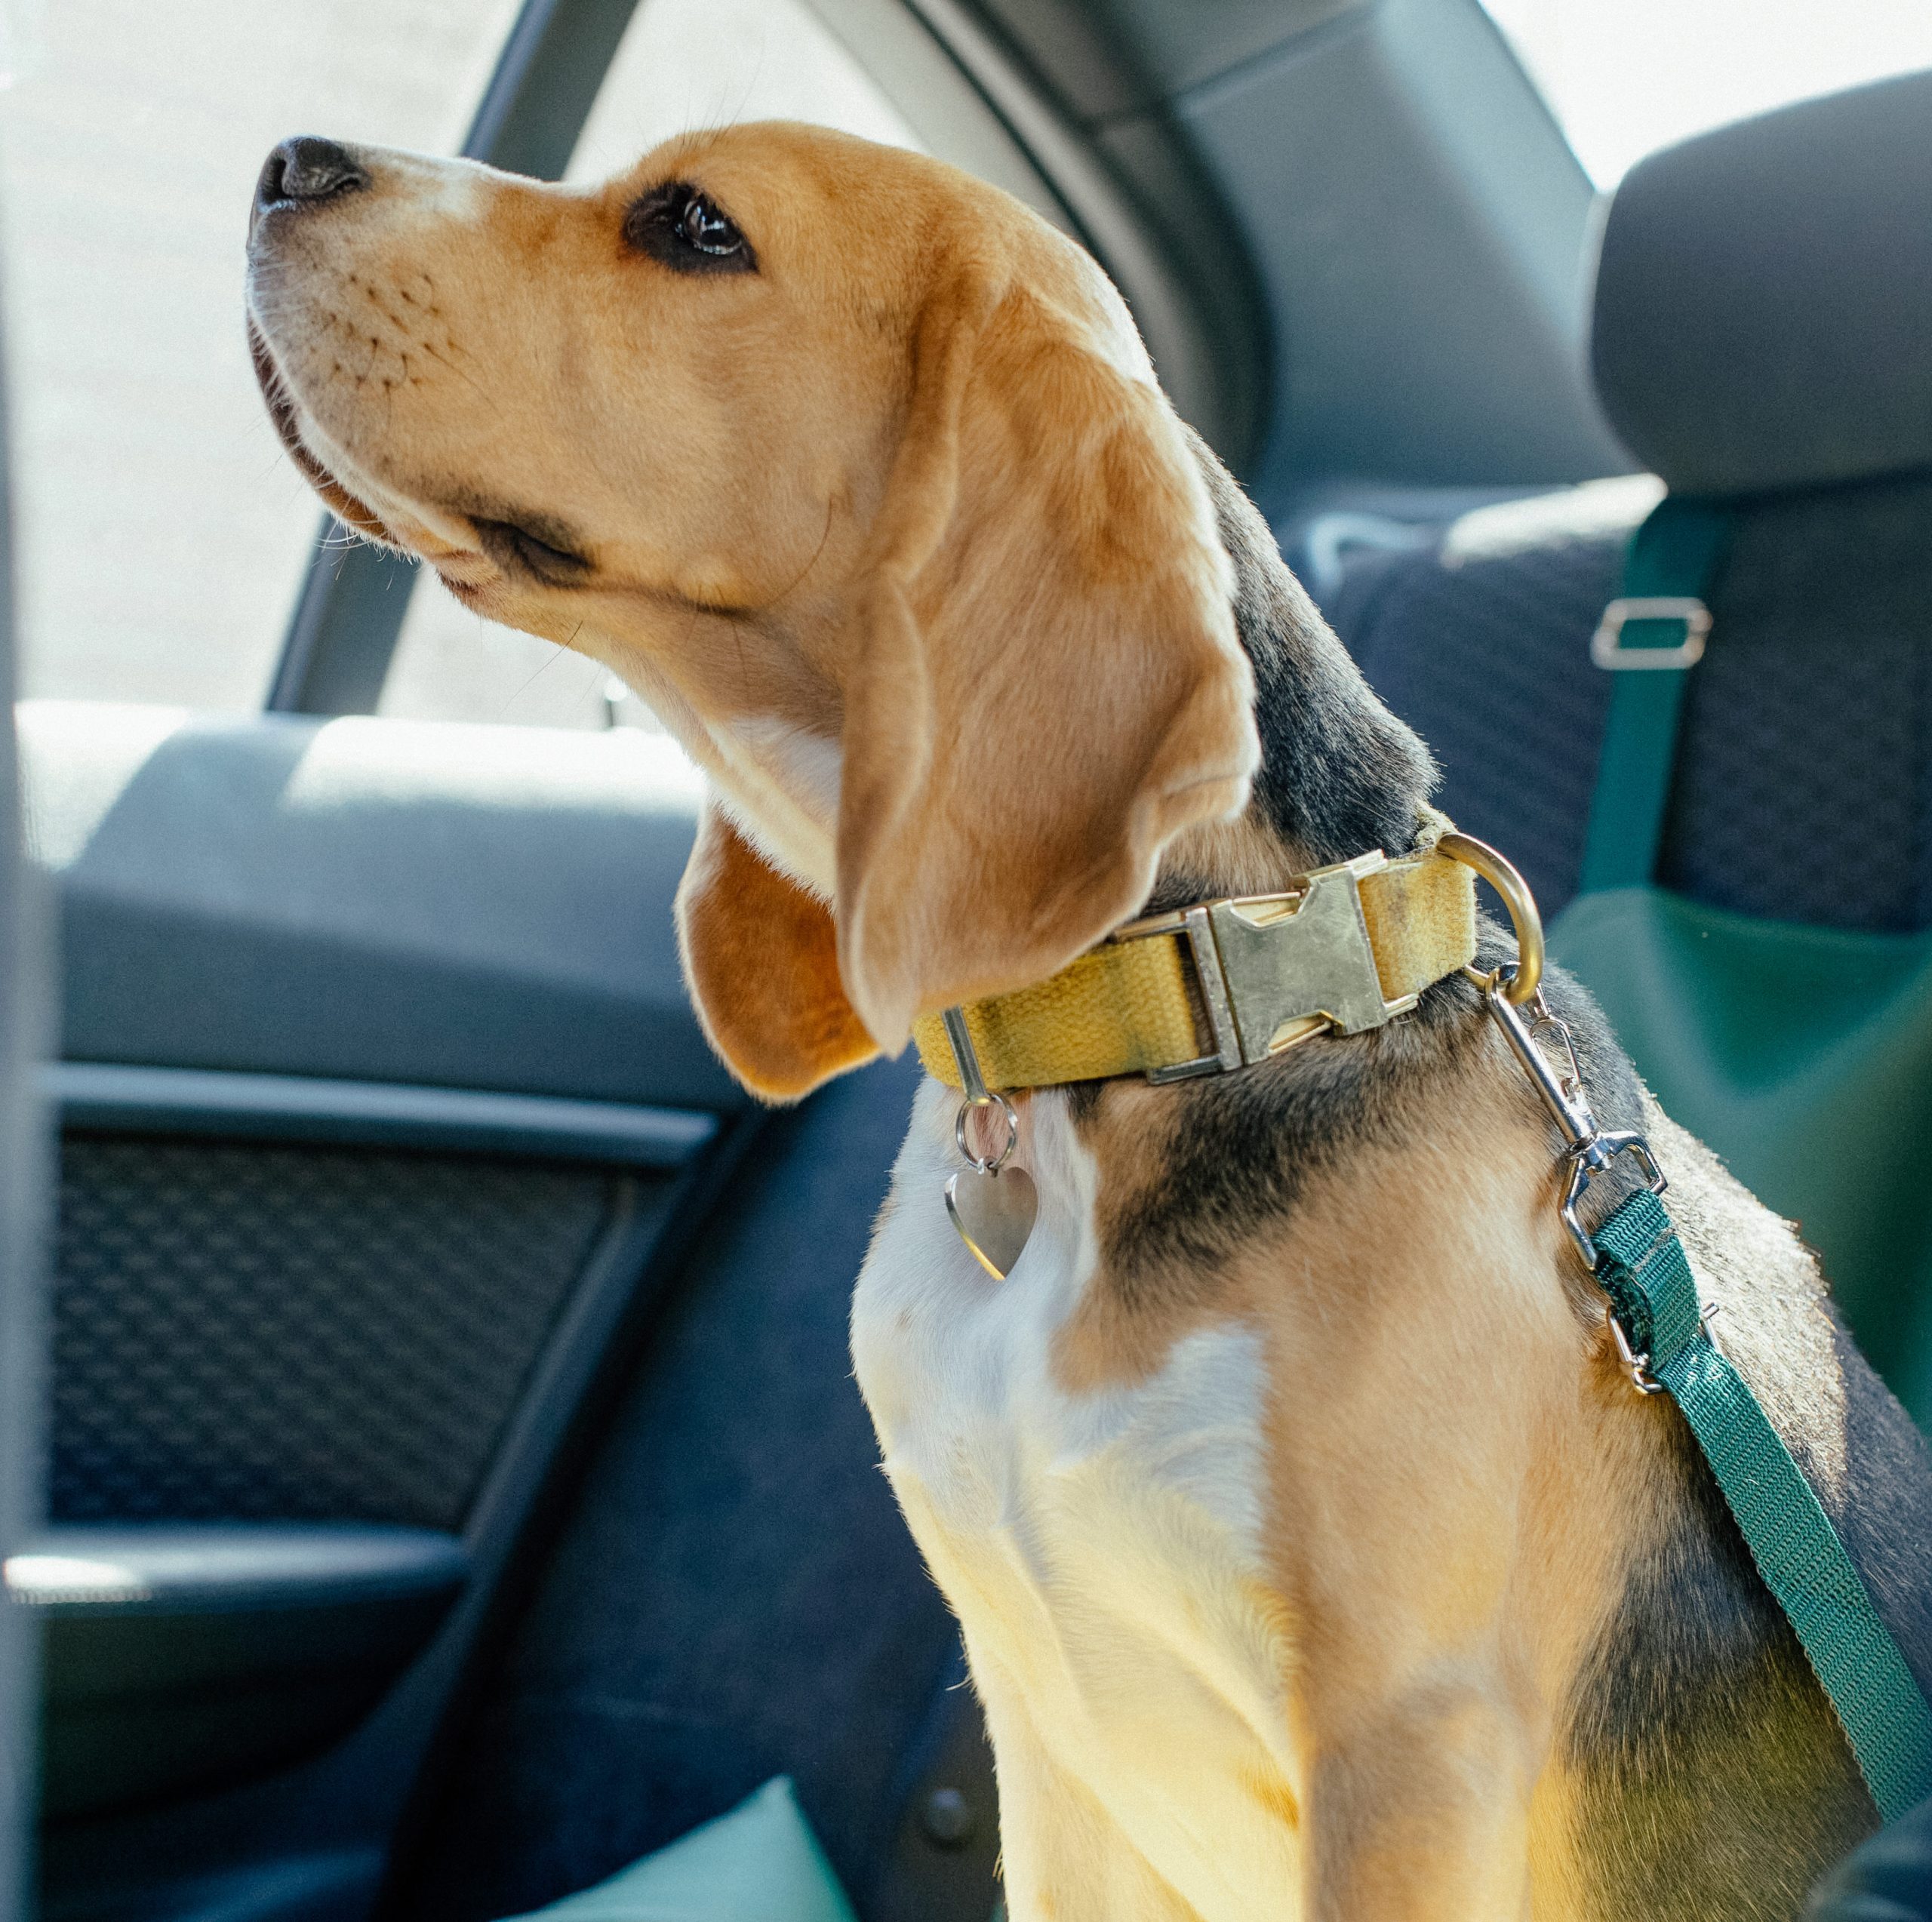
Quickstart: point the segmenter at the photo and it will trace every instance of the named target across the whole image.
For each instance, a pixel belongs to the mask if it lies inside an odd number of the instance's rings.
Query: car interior
[[[17,709],[0,830],[0,1087],[8,1155],[0,1188],[0,1524],[8,1555],[0,1675],[20,1911],[56,1922],[494,1922],[587,1890],[783,1778],[860,1922],[988,1922],[999,1901],[995,1783],[955,1624],[895,1510],[848,1355],[848,1300],[918,1075],[911,1056],[861,1069],[789,1109],[754,1106],[709,1050],[682,985],[670,910],[703,788],[691,764],[602,670],[465,616],[404,561],[315,524],[263,423],[201,444],[198,419],[256,407],[240,335],[245,155],[349,103],[344,134],[443,148],[540,178],[594,177],[692,120],[812,117],[922,148],[995,181],[1092,251],[1122,289],[1178,410],[1232,466],[1376,690],[1431,744],[1456,823],[1510,855],[1659,1096],[1817,1247],[1851,1328],[1921,1426],[1932,1422],[1932,45],[1900,10],[1863,71],[1807,63],[1782,94],[1586,168],[1539,71],[1534,0],[333,0],[241,47],[255,11],[198,0],[180,31],[227,53],[164,86],[128,0],[79,0],[16,24],[7,158]],[[1720,503],[1723,555],[1687,589],[1712,616],[1705,658],[1681,674],[1625,673],[1632,645],[1593,644],[1660,503]],[[1671,683],[1656,841],[1620,890],[1590,878],[1592,807],[1628,687]],[[192,192],[139,222],[125,203],[137,161],[174,139]],[[171,278],[170,248],[217,292],[211,321]],[[150,305],[158,346],[121,360]]]

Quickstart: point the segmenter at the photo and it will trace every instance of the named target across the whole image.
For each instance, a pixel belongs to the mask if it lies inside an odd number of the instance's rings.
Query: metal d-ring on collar
[[[1018,1133],[1017,1115],[1013,1104],[1004,1094],[987,1089],[962,1009],[957,1006],[945,1009],[941,1017],[959,1074],[964,1097],[955,1119],[955,1138],[961,1156],[981,1173],[996,1173],[1015,1149]],[[1006,1122],[1006,1139],[996,1152],[988,1158],[974,1153],[968,1134],[968,1120],[974,1111],[997,1107]]]
[[[1486,974],[1469,966],[1464,973],[1487,993],[1500,992],[1510,1006],[1518,1007],[1540,1002],[1540,984],[1546,959],[1546,947],[1540,915],[1529,885],[1513,865],[1496,849],[1471,836],[1452,830],[1442,834],[1435,844],[1437,852],[1471,869],[1497,893],[1508,911],[1518,943],[1518,957],[1513,968]]]
[[[1558,1213],[1580,1253],[1594,1273],[1601,1265],[1598,1249],[1578,1212],[1589,1185],[1626,1155],[1636,1164],[1653,1194],[1663,1195],[1668,1184],[1644,1136],[1635,1132],[1604,1132],[1598,1127],[1587,1099],[1573,1037],[1567,1026],[1549,1011],[1540,990],[1546,952],[1541,921],[1531,889],[1515,868],[1496,850],[1463,834],[1448,832],[1438,842],[1439,852],[1470,867],[1497,891],[1509,911],[1518,942],[1518,960],[1487,973],[1471,966],[1463,971],[1483,991],[1487,1006],[1564,1138],[1568,1176]],[[1648,1373],[1648,1355],[1637,1353],[1612,1312],[1607,1316],[1621,1362],[1633,1384],[1644,1394],[1658,1392]],[[1561,1049],[1564,1061],[1560,1070],[1536,1043],[1538,1034],[1549,1034]]]

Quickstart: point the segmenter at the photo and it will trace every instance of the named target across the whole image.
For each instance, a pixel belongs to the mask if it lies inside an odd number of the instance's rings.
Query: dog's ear
[[[1235,632],[1230,571],[1203,481],[1178,420],[1142,365],[1122,317],[1115,332],[1097,305],[1084,314],[974,266],[957,269],[930,295],[915,335],[912,393],[862,583],[846,709],[837,854],[837,954],[845,994],[881,1047],[896,1052],[921,1012],[1045,978],[1140,909],[1165,842],[1191,824],[1232,815],[1245,804],[1258,756],[1251,671]]]
[[[675,911],[685,975],[707,1035],[726,1063],[753,1093],[768,1100],[793,1100],[831,1077],[865,1062],[878,1052],[841,989],[832,916],[824,904],[766,863],[713,803],[707,805],[677,896]]]

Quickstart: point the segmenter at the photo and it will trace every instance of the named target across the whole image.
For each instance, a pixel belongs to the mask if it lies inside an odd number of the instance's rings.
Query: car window
[[[595,180],[628,164],[662,138],[688,128],[775,117],[816,121],[903,147],[920,145],[907,123],[850,53],[800,0],[645,0],[627,31],[574,153],[568,178]],[[609,670],[583,657],[487,621],[462,607],[428,575],[418,580],[379,707],[387,715],[598,728],[615,724],[656,725],[651,715]]]
[[[1609,188],[1643,155],[1699,131],[1800,99],[1932,65],[1932,6],[1925,0],[1483,0],[1548,101],[1574,150],[1599,187]]]
[[[434,151],[457,147],[515,13],[515,0],[304,0],[297,6],[229,0],[52,0],[27,11],[17,78],[0,116],[6,216],[5,254],[23,692],[248,710],[261,705],[318,521],[317,503],[284,456],[258,398],[243,335],[242,248],[252,183],[273,142],[304,130]]]

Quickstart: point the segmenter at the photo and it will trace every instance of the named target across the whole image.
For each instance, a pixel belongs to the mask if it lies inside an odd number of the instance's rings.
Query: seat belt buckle
[[[1701,660],[1712,623],[1709,609],[1700,598],[1687,596],[1621,597],[1610,601],[1590,642],[1590,657],[1594,666],[1607,670],[1686,670]],[[1684,630],[1684,639],[1675,646],[1625,646],[1622,638],[1625,626],[1631,621],[1681,621]]]

